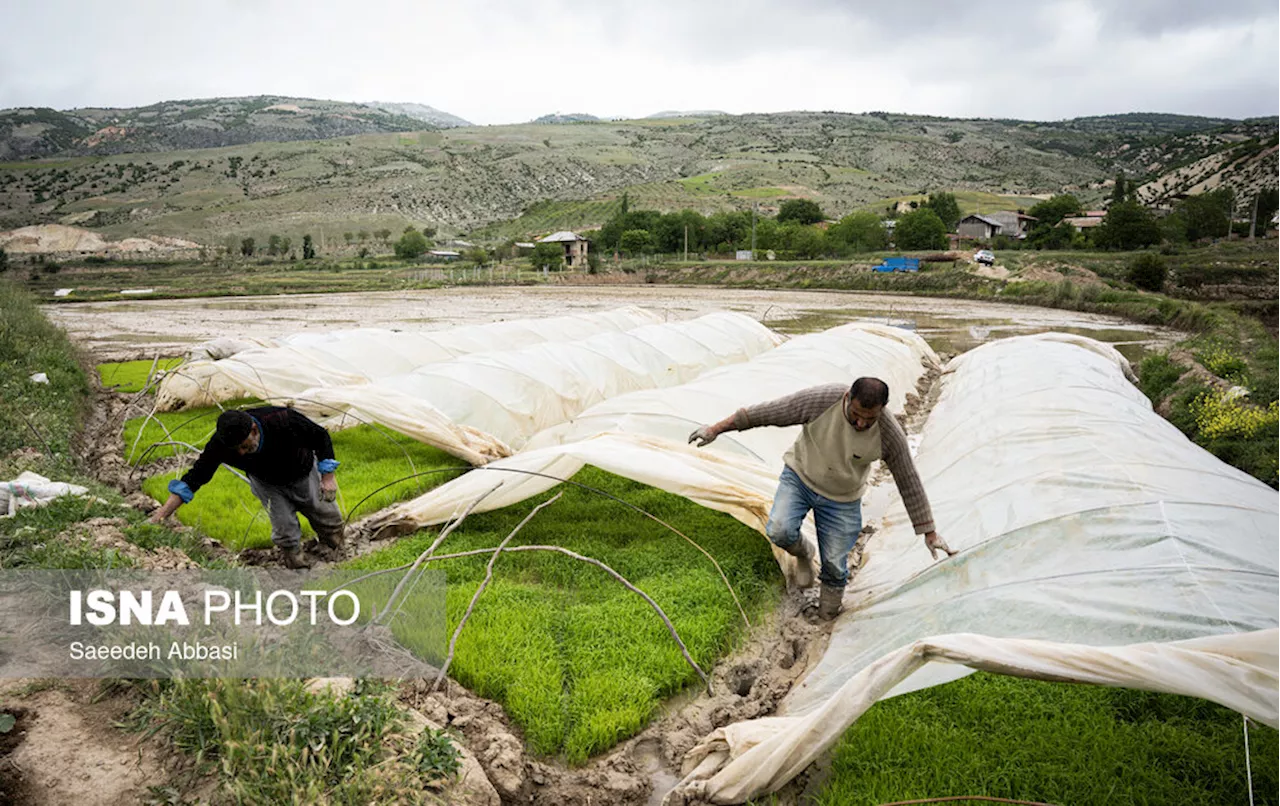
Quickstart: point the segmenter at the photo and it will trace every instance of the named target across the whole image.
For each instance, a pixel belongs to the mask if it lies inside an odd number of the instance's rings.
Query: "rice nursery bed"
[[[522,729],[530,751],[578,764],[644,728],[664,699],[699,681],[652,607],[600,569],[551,551],[503,554],[496,563],[494,575],[459,638],[450,675],[480,696],[498,700]],[[747,630],[724,582],[704,555],[665,527],[616,502],[569,484],[504,510],[470,516],[435,552],[440,555],[497,546],[534,507],[560,490],[564,496],[531,520],[509,545],[558,545],[603,562],[652,597],[665,611],[697,663],[706,671],[733,648]],[[591,468],[584,468],[573,480],[606,491],[657,516],[692,538],[717,559],[753,622],[776,606],[781,594],[781,577],[764,537],[726,515],[702,508],[682,498]],[[447,620],[451,635],[485,573],[490,554],[430,564],[447,571]],[[412,562],[436,537],[437,529],[421,531],[347,565],[353,569],[392,568]],[[399,639],[414,649],[414,635],[392,623]]]
[[[1277,730],[1254,723],[1248,725],[1254,801],[1249,798],[1242,715],[1200,699],[1124,689],[1026,680],[979,672],[959,681],[896,697],[876,704],[846,733],[834,751],[831,775],[815,801],[822,806],[858,806],[936,797],[969,795],[1063,804],[1170,804],[1277,803]]]
[[[103,387],[126,393],[141,391],[154,371],[171,369],[183,363],[184,359],[178,358],[162,358],[157,361],[145,360],[103,363],[96,366]]]

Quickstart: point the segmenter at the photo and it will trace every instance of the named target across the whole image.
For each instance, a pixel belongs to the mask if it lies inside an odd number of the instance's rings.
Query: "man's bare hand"
[[[690,436],[688,440],[689,443],[697,443],[696,447],[702,448],[715,440],[720,433],[713,424],[696,429]]]
[[[939,551],[945,552],[945,556],[949,557],[954,555],[958,552],[949,548],[946,542],[934,531],[925,534],[925,545],[930,551],[933,559],[937,560]]]
[[[335,502],[337,495],[337,486],[335,476],[331,473],[321,474],[320,491],[320,496],[323,501],[328,502]]]
[[[168,513],[164,511],[163,506],[153,511],[149,517],[149,522],[152,524],[160,524],[168,517]]]

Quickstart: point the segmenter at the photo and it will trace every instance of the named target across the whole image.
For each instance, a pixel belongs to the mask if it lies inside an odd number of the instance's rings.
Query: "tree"
[[[489,261],[489,253],[483,247],[477,246],[466,251],[465,258],[479,268],[483,268]]]
[[[365,230],[360,230],[357,234],[358,240],[362,243],[366,242],[370,238],[370,233]]]
[[[843,218],[829,229],[827,235],[830,243],[850,247],[856,252],[882,250],[888,245],[888,233],[879,217],[869,212],[855,212]]]
[[[315,259],[316,254],[313,243],[312,236],[308,234],[304,234],[303,239],[303,260]]]
[[[282,237],[280,242],[279,253],[283,255],[290,252],[292,244],[290,237]]]
[[[1234,193],[1226,187],[1213,191],[1188,197],[1179,204],[1176,211],[1182,218],[1185,228],[1186,238],[1192,242],[1205,238],[1226,236],[1229,232],[1234,202]]]
[[[1038,219],[1037,225],[1056,226],[1063,218],[1078,215],[1084,210],[1075,195],[1070,194],[1053,195],[1050,199],[1039,202],[1028,211],[1029,215]]]
[[[954,194],[945,192],[931,194],[920,208],[933,210],[949,232],[956,227],[961,217],[959,206]]]
[[[808,199],[789,199],[782,202],[775,220],[781,223],[792,221],[804,225],[815,224],[826,219],[820,207],[815,201]]]
[[[781,236],[786,248],[793,253],[796,258],[803,259],[814,259],[822,256],[827,250],[826,238],[823,232],[816,227],[789,222],[782,226]]]
[[[564,248],[559,243],[537,243],[530,256],[530,262],[534,269],[546,268],[556,270],[564,268]]]
[[[1035,249],[1046,249],[1059,250],[1071,248],[1077,233],[1077,228],[1068,222],[1062,221],[1053,226],[1043,222],[1037,224],[1028,234],[1027,243]]]
[[[623,232],[620,239],[620,249],[629,255],[646,254],[653,249],[653,240],[649,231],[642,229],[631,229]]]
[[[0,248],[0,272],[6,271],[9,266],[9,261],[7,253],[3,248]]]
[[[1257,197],[1256,216],[1254,220],[1254,232],[1259,236],[1263,236],[1268,230],[1272,228],[1271,223],[1272,218],[1280,207],[1280,191],[1276,188],[1270,188],[1260,192]]]
[[[280,236],[274,234],[269,236],[267,252],[268,255],[273,256],[280,254],[282,252],[281,245],[282,241]]]
[[[944,249],[948,247],[947,229],[944,223],[932,209],[925,208],[912,211],[901,216],[897,221],[894,237],[898,248],[915,250]]]
[[[374,234],[381,241],[385,243],[389,240],[391,234],[391,230],[386,228],[377,230]]]
[[[243,256],[248,257],[252,257],[255,250],[255,242],[253,237],[247,237],[240,240],[240,251]]]
[[[353,241],[355,237],[354,233],[350,232],[344,232],[343,236],[346,243],[349,244]]]
[[[399,258],[405,260],[415,260],[427,252],[429,245],[425,236],[412,227],[408,227],[394,246],[395,255]]]
[[[1120,171],[1116,177],[1111,199],[1112,204],[1119,203],[1125,201],[1127,197],[1127,191],[1124,173]]]
[[[1094,240],[1096,246],[1106,249],[1131,250],[1153,245],[1161,241],[1161,231],[1158,221],[1139,203],[1131,199],[1112,203],[1102,223],[1097,229]]]
[[[1167,268],[1163,258],[1156,254],[1147,253],[1137,256],[1130,264],[1128,271],[1128,280],[1139,288],[1157,293],[1163,289],[1167,276]]]

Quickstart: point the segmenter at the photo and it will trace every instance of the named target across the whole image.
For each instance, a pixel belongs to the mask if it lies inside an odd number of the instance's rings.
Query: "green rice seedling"
[[[496,561],[494,575],[459,638],[450,674],[477,694],[499,700],[522,729],[531,751],[578,763],[644,728],[664,699],[699,681],[653,608],[601,569],[552,551],[507,552]],[[685,540],[648,518],[606,498],[567,484],[562,499],[530,521],[509,545],[556,545],[601,561],[652,597],[666,612],[697,664],[707,670],[745,634],[743,619],[713,565]],[[719,563],[753,621],[777,604],[782,580],[765,538],[735,520],[682,498],[587,467],[573,480],[603,490],[658,516],[701,544]],[[497,546],[531,509],[549,497],[550,493],[502,510],[470,516],[435,552],[439,555]],[[489,553],[431,564],[448,572],[447,617],[451,634],[485,573]],[[349,564],[358,569],[391,568],[411,562],[435,539],[436,529],[419,532]],[[391,627],[401,641],[415,648],[396,620]]]
[[[1196,804],[1249,803],[1242,716],[1232,711],[1195,698],[1075,684],[1042,682],[978,673],[962,680],[876,703],[845,735],[834,751],[832,774],[816,801],[824,806],[851,806],[950,796],[971,795],[1064,804]],[[1277,731],[1250,722],[1249,731],[1255,803],[1277,804]]]
[[[190,409],[178,412],[156,412],[148,416],[131,418],[126,421],[123,433],[125,460],[131,464],[150,463],[166,457],[189,452],[185,446],[158,443],[177,442],[186,443],[198,449],[202,447],[213,433],[217,418],[222,411],[233,408],[240,408],[260,403],[254,399],[230,400],[221,408],[215,406]]]
[[[96,366],[102,386],[126,393],[137,392],[143,389],[153,370],[158,371],[171,369],[183,363],[182,358],[162,358],[157,361],[147,360],[102,363]]]

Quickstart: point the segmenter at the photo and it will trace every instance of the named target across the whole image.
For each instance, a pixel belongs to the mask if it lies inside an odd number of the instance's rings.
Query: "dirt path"
[[[80,806],[108,806],[139,801],[151,786],[161,785],[169,780],[159,748],[113,726],[123,717],[128,704],[120,697],[93,702],[99,686],[97,680],[62,680],[44,689],[40,681],[14,680],[0,686],[0,702],[22,714],[14,730],[16,740],[7,753],[0,754],[0,801],[18,806],[60,806],[71,803]]]

